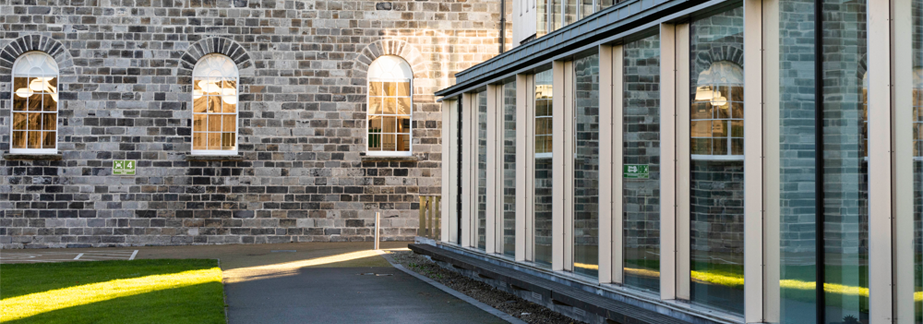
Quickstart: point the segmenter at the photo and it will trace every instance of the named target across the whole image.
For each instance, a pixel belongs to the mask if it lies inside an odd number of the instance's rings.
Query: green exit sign
[[[649,165],[627,164],[623,166],[624,172],[624,178],[629,179],[649,179]]]
[[[136,175],[136,160],[114,160],[113,162],[113,166],[112,175]]]

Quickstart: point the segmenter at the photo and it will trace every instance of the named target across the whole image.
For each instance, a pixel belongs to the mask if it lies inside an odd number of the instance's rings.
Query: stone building
[[[262,243],[371,240],[375,213],[380,212],[385,240],[411,240],[416,233],[419,197],[440,195],[441,115],[433,91],[454,84],[454,73],[499,54],[510,28],[501,28],[500,0],[374,1],[202,0],[83,0],[42,1],[0,0],[0,94],[0,161],[0,248]],[[134,175],[114,175],[114,163],[132,162]],[[399,86],[397,97],[388,84]]]

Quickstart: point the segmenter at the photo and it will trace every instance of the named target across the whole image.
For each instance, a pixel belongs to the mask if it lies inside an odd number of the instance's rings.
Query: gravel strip
[[[582,323],[555,312],[545,307],[522,299],[514,295],[497,289],[485,283],[462,275],[457,272],[440,267],[427,257],[407,251],[391,251],[390,255],[394,261],[409,269],[499,310],[529,323],[540,324],[573,324]]]

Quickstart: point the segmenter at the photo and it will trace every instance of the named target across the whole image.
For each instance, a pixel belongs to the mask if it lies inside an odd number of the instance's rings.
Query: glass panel
[[[22,148],[26,148],[26,136],[27,138],[26,132],[22,131],[14,131],[13,133],[12,140],[12,144],[13,148],[17,148],[18,149]]]
[[[397,151],[407,152],[410,151],[410,139],[411,141],[410,135],[406,135],[398,134],[397,137],[398,142],[398,146]]]
[[[598,276],[599,260],[599,158],[599,56],[595,54],[587,57],[575,60],[575,97],[574,168],[574,190],[573,194],[574,200],[573,210],[574,220],[573,239],[573,258],[574,272],[595,277]]]
[[[648,166],[648,178],[623,178],[623,188],[623,252],[624,264],[623,281],[625,285],[648,290],[659,291],[659,257],[660,253],[659,194],[660,186],[659,163],[660,148],[659,101],[660,52],[659,35],[624,44],[623,111],[623,165]],[[615,170],[617,176],[623,170]]]
[[[210,113],[220,113],[222,108],[221,107],[221,101],[220,97],[216,96],[208,96],[207,99],[207,112]]]
[[[196,150],[205,150],[207,149],[206,142],[206,133],[198,133],[194,132],[193,135],[193,149]]]
[[[208,145],[208,150],[221,150],[221,134],[219,133],[207,133]]]
[[[29,131],[28,134],[27,144],[29,149],[41,149],[42,147],[42,132],[38,131]]]
[[[550,6],[549,10],[551,13],[551,29],[549,33],[558,29],[562,28],[562,19],[563,21],[562,12],[563,8],[562,7],[562,0],[550,0]]]
[[[369,132],[369,138],[368,142],[369,150],[374,151],[381,151],[381,132],[382,128],[381,121],[381,117],[377,116],[370,116],[368,134]]]
[[[913,34],[912,61],[914,68],[913,110],[914,114],[914,160],[913,165],[914,175],[914,275],[915,280],[914,287],[915,323],[923,323],[923,299],[919,299],[915,296],[923,295],[923,150],[921,146],[923,142],[923,0],[912,0],[912,8]]]
[[[571,0],[574,1],[578,1],[580,2],[579,7],[580,14],[579,15],[579,19],[582,19],[594,13],[594,8],[593,4],[594,0]]]
[[[411,114],[411,100],[408,96],[408,98],[398,98],[397,101],[397,107],[396,114],[407,115]]]
[[[384,98],[383,101],[384,101],[384,105],[383,114],[396,114],[396,108],[397,104],[395,98]]]
[[[196,99],[194,94],[193,107],[193,112],[196,113],[203,113],[207,110],[206,109],[208,99],[208,97],[204,96],[199,96]]]
[[[236,138],[235,133],[222,133],[222,150],[233,150],[235,146]]]
[[[476,247],[482,250],[486,248],[486,235],[487,195],[486,191],[487,189],[487,127],[487,95],[485,90],[477,94],[478,98],[477,125],[477,168],[478,172],[477,179],[478,186],[477,191],[477,238]]]
[[[397,84],[397,96],[408,97],[411,95],[410,84],[410,82],[400,82],[398,83]]]
[[[503,85],[503,119],[502,123],[503,131],[503,183],[503,226],[502,230],[503,236],[503,254],[511,257],[515,257],[516,186],[516,82],[512,81]]]
[[[206,131],[206,115],[204,114],[194,114],[193,117],[193,131],[196,132],[202,132]]]
[[[552,254],[552,210],[553,200],[552,193],[553,189],[551,148],[552,140],[551,136],[536,136],[534,181],[533,211],[534,249],[534,260],[539,266],[550,267]],[[539,123],[549,120],[548,128],[550,129],[553,75],[551,69],[535,74],[536,122],[535,132],[539,134]],[[549,107],[539,114],[539,106],[545,106]],[[548,118],[538,118],[543,115]]]
[[[232,79],[230,79],[222,81],[221,85],[223,89],[222,94],[225,95],[236,95],[237,93],[237,81]]]
[[[237,100],[237,96],[235,95],[227,95],[221,97],[222,104],[224,113],[234,113],[236,112]]]
[[[223,118],[223,122],[222,131],[227,132],[235,132],[236,130],[236,116],[234,115],[223,115],[222,118]]]
[[[28,79],[23,77],[14,78],[13,93],[13,111],[19,111],[26,110],[28,102],[28,98],[32,96],[32,91],[28,87]]]
[[[41,113],[29,113],[28,116],[27,125],[27,129],[30,130],[41,130],[41,124],[42,122]]]
[[[43,107],[44,111],[56,111],[57,109],[57,101],[55,97],[50,94],[44,94],[43,97]]]
[[[577,20],[578,11],[579,9],[578,5],[578,1],[582,0],[561,0],[564,4],[563,22],[563,26],[569,25]]]
[[[29,97],[28,104],[28,110],[31,111],[41,111],[43,108],[42,103],[42,99],[43,95],[40,93],[33,92],[33,94]]]
[[[383,82],[370,82],[369,96],[383,96],[382,83]]]
[[[27,130],[27,114],[25,113],[14,113],[13,116],[13,129],[16,130]]]
[[[824,93],[823,109],[824,121],[823,133],[824,199],[824,261],[825,285],[840,285],[851,288],[826,292],[825,322],[868,323],[868,295],[849,293],[850,289],[868,288],[868,167],[863,150],[863,140],[866,136],[864,118],[866,100],[863,78],[867,64],[865,60],[867,50],[866,1],[841,1],[823,0],[824,49],[835,49],[834,53],[827,53],[823,59]]]
[[[57,114],[55,113],[44,113],[43,116],[43,120],[42,124],[43,126],[42,130],[51,131],[56,130],[57,122],[56,118]]]
[[[548,16],[549,2],[552,0],[534,0],[537,1],[536,6],[537,6],[536,11],[537,19],[536,38],[541,37],[548,33],[547,27],[548,21]]]
[[[396,96],[397,94],[397,83],[395,82],[383,82],[383,90],[384,88],[383,95],[386,96]]]
[[[381,114],[382,112],[382,98],[369,98],[370,103],[369,104],[369,114]]]
[[[396,149],[396,135],[392,134],[384,134],[380,135],[382,140],[381,144],[382,146],[382,151],[395,151]]]
[[[703,159],[695,158],[690,163],[690,250],[691,282],[690,293],[692,302],[736,313],[743,313],[743,160],[730,161],[714,160],[707,156]],[[743,9],[737,8],[691,22],[690,58],[691,62],[690,102],[710,105],[715,111],[714,118],[727,118],[728,93],[730,86],[742,87]],[[717,120],[711,124],[711,154],[717,156],[728,154],[729,141],[726,121]],[[702,140],[692,139],[694,153],[705,149],[697,146],[705,144]]]
[[[52,131],[48,132],[43,132],[43,148],[46,149],[52,149],[56,148],[56,132]]]
[[[221,115],[208,115],[208,123],[207,128],[209,132],[220,132],[221,130]]]
[[[599,8],[598,9],[598,10],[602,10],[609,7],[613,5],[613,0],[597,0]]]
[[[397,132],[400,133],[409,133],[411,129],[411,120],[409,117],[405,116],[398,116],[397,119],[397,125],[398,127]]]
[[[384,133],[393,133],[397,132],[396,125],[396,118],[394,117],[382,117],[383,122],[382,124]]]

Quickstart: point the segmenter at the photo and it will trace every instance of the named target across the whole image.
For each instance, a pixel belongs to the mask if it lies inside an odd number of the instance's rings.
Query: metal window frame
[[[600,245],[599,250],[599,283],[623,283],[623,246],[622,184],[623,146],[622,142],[623,132],[623,45],[599,45],[600,78],[599,115],[601,126],[608,122],[610,127],[600,127],[599,142],[600,155],[599,222]]]
[[[744,277],[752,279],[744,281],[744,320],[749,323],[758,323],[765,322],[764,309],[764,271],[763,246],[764,237],[763,224],[764,220],[763,195],[763,114],[765,110],[763,96],[763,7],[763,0],[745,0],[743,4],[744,26],[744,109],[749,112],[744,114],[744,241]]]
[[[780,111],[781,57],[780,8],[779,1],[762,1],[762,50],[761,66],[762,90],[762,162],[762,227],[763,240],[762,259],[762,322],[777,323],[781,321],[781,288],[779,284],[781,277],[781,247],[780,243],[781,229],[781,157],[780,132],[781,126]]]
[[[566,223],[568,206],[572,200],[568,193],[568,188],[572,188],[573,184],[567,185],[566,183],[568,168],[572,166],[567,157],[573,155],[567,153],[572,141],[570,137],[572,125],[572,110],[572,103],[568,103],[573,89],[573,61],[553,61],[552,67],[553,83],[552,114],[553,118],[552,127],[554,136],[552,140],[552,180],[553,185],[552,192],[553,201],[552,208],[552,271],[572,270],[572,246],[566,243],[572,241],[572,227],[568,230]]]
[[[661,176],[660,187],[660,293],[661,300],[672,300],[677,298],[676,288],[677,284],[676,268],[677,256],[676,216],[677,212],[676,191],[676,127],[676,82],[677,78],[676,63],[676,40],[677,36],[676,25],[664,23],[660,27],[660,100],[661,104],[660,115]]]
[[[676,237],[676,299],[690,300],[691,278],[690,250],[691,244],[691,222],[690,208],[691,198],[690,167],[691,163],[690,132],[691,109],[690,94],[690,37],[691,27],[689,23],[676,24],[675,41],[675,67],[676,75],[674,92],[675,108],[675,161],[676,215],[675,219]]]
[[[498,238],[498,233],[502,235],[502,223],[498,224],[498,220],[502,221],[502,166],[502,134],[499,130],[502,125],[502,109],[498,100],[502,99],[502,85],[491,84],[487,86],[486,92],[487,98],[487,167],[486,171],[487,197],[485,235],[485,253],[502,253],[502,236]]]
[[[472,201],[476,194],[471,190],[476,187],[476,170],[471,169],[476,167],[471,157],[475,146],[471,145],[471,141],[474,130],[475,123],[471,122],[476,118],[476,109],[470,109],[477,106],[477,93],[464,93],[462,96],[462,131],[461,129],[462,142],[468,145],[462,145],[462,214],[460,215],[461,221],[461,246],[466,247],[472,247],[472,242],[476,245],[476,238],[472,241],[472,219],[474,215],[472,208],[476,205]],[[473,234],[476,236],[476,226]]]
[[[441,173],[443,181],[441,188],[441,194],[443,198],[441,212],[441,242],[457,242],[457,218],[459,215],[455,214],[458,202],[454,198],[460,194],[457,189],[458,183],[458,178],[451,176],[457,171],[457,166],[454,162],[458,157],[458,146],[454,144],[454,139],[457,139],[459,132],[457,125],[458,119],[458,102],[455,100],[444,100],[442,104],[442,156],[448,159],[443,160],[441,168]]]
[[[530,113],[534,104],[532,99],[534,88],[532,83],[533,75],[519,74],[516,78],[517,87],[516,91],[517,119],[516,138],[517,148],[516,157],[517,161],[516,174],[516,227],[515,231],[516,247],[514,259],[519,262],[531,260],[531,245],[531,240],[528,229],[531,228],[532,197],[531,184],[529,175],[532,168],[531,149],[530,132],[532,127]]]

